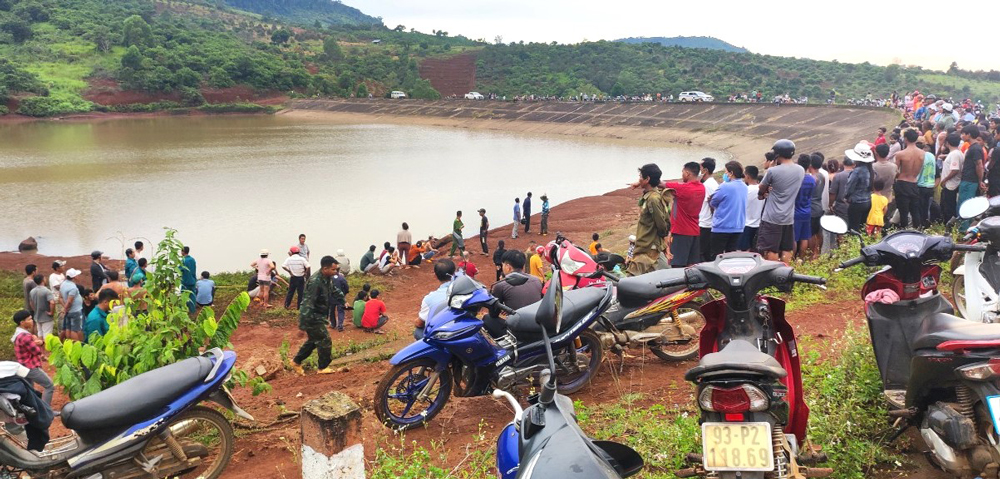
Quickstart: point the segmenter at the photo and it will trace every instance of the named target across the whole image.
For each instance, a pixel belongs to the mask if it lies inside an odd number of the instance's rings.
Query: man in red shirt
[[[475,264],[470,261],[470,255],[468,251],[467,251],[462,254],[463,260],[457,266],[457,271],[462,272],[466,275],[474,279],[478,273],[478,269]]]
[[[698,239],[700,234],[698,221],[706,191],[704,186],[700,181],[701,166],[695,162],[690,162],[684,165],[682,172],[682,182],[666,182],[663,187],[674,190],[675,199],[671,221],[672,239],[670,250],[672,256],[671,267],[686,267],[699,261],[700,251]]]
[[[377,289],[373,289],[370,294],[370,299],[365,304],[364,313],[362,317],[362,326],[366,332],[372,332],[376,334],[386,334],[380,328],[388,322],[388,317],[384,314],[386,311],[386,304],[378,298],[381,292]]]

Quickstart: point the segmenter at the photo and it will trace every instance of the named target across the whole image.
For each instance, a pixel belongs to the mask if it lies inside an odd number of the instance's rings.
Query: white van
[[[392,91],[390,95],[391,99],[403,99],[407,98],[406,94],[404,92],[400,91]]]

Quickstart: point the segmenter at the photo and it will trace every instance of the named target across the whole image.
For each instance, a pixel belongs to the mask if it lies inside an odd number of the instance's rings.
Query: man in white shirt
[[[747,193],[746,212],[746,225],[743,234],[740,238],[738,245],[738,249],[742,251],[752,251],[756,250],[756,238],[759,227],[764,204],[764,200],[759,199],[759,170],[757,166],[749,165],[744,170],[744,180],[748,187]]]
[[[49,288],[53,291],[58,292],[60,284],[66,279],[64,268],[66,261],[60,260],[53,261],[52,268],[53,272],[49,275],[48,282]]]
[[[282,268],[290,275],[288,292],[285,299],[285,309],[289,309],[293,297],[297,290],[298,294],[296,307],[299,308],[303,299],[304,290],[306,279],[309,274],[311,268],[306,258],[302,255],[298,246],[292,246],[288,253],[288,257],[283,261]]]
[[[700,230],[699,239],[699,245],[702,261],[711,261],[710,244],[713,217],[713,213],[709,204],[712,194],[718,189],[719,185],[712,175],[716,166],[716,160],[712,158],[704,158],[701,162],[701,181],[705,188],[705,195],[699,217],[699,226]]]
[[[452,260],[446,258],[436,261],[434,268],[435,276],[441,284],[438,288],[426,295],[422,300],[418,318],[414,324],[415,328],[413,334],[414,338],[418,340],[422,339],[425,326],[432,314],[436,312],[439,306],[447,300],[447,289],[450,285],[455,274],[456,266]]]
[[[957,215],[957,207],[958,189],[961,182],[961,172],[964,160],[964,154],[959,147],[961,143],[961,137],[959,133],[955,132],[947,135],[946,142],[950,150],[943,162],[941,177],[941,203],[940,203],[943,220],[946,221]]]

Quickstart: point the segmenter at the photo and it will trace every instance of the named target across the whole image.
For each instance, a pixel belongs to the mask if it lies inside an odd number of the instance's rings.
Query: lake
[[[306,233],[314,260],[343,248],[355,266],[368,245],[393,241],[402,221],[408,222],[415,238],[448,234],[456,210],[463,210],[468,238],[478,232],[478,208],[486,208],[493,227],[511,223],[513,199],[533,191],[535,213],[541,209],[540,195],[547,192],[552,206],[574,198],[605,193],[635,180],[637,167],[654,161],[672,178],[686,161],[697,161],[711,151],[674,147],[639,146],[623,142],[514,134],[459,129],[380,124],[344,125],[278,115],[268,116],[167,117],[89,122],[41,122],[0,125],[0,250],[16,250],[18,243],[29,236],[37,238],[42,255],[77,255],[100,249],[116,259],[138,238],[154,243],[163,237],[163,227],[174,227],[202,268],[213,271],[247,269],[261,248],[269,248],[279,263],[300,233]]]

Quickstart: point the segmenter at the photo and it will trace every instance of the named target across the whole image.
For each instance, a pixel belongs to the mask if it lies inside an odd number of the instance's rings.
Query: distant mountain
[[[749,51],[741,47],[736,46],[719,39],[712,37],[699,36],[689,37],[679,36],[681,37],[631,37],[614,41],[632,44],[651,43],[657,43],[667,47],[676,46],[687,48],[697,48],[717,50],[739,53],[748,53]]]
[[[312,25],[317,21],[325,25],[382,25],[381,18],[369,16],[357,9],[343,4],[338,0],[225,0],[226,4],[238,9],[260,14],[266,14],[300,24]]]

